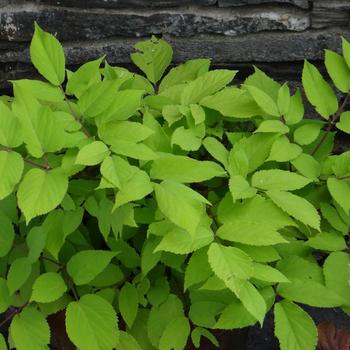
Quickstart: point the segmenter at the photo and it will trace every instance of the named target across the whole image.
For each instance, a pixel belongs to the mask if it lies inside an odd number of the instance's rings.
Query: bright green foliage
[[[46,349],[52,346],[47,316],[64,311],[68,337],[76,348],[83,350],[184,350],[191,342],[200,349],[204,337],[220,349],[221,343],[210,331],[238,329],[263,323],[267,310],[275,308],[275,333],[283,350],[314,350],[317,342],[316,326],[298,303],[319,307],[339,307],[350,313],[348,236],[350,223],[350,152],[336,153],[333,149],[337,129],[350,135],[350,113],[344,100],[350,88],[350,44],[343,38],[343,55],[326,50],[325,65],[333,84],[327,82],[314,65],[306,61],[302,76],[304,93],[323,119],[304,118],[304,101],[299,90],[292,96],[288,84],[279,84],[257,68],[241,85],[232,82],[237,72],[225,69],[210,70],[210,59],[193,59],[170,69],[173,50],[165,40],[154,38],[136,44],[132,59],[144,76],[107,63],[104,56],[86,63],[73,72],[65,69],[64,51],[55,37],[45,32],[36,24],[30,51],[33,64],[46,81],[24,79],[13,82],[14,97],[0,100],[0,313],[9,313],[9,338],[0,336],[0,350],[8,345],[20,350]],[[315,255],[324,258],[316,262]]]

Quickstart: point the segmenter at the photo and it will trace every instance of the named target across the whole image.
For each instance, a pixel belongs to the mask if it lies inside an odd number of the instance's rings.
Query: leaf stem
[[[91,136],[87,129],[85,127],[82,123],[80,119],[76,113],[75,112],[71,105],[69,100],[62,86],[60,86],[60,89],[64,97],[65,102],[66,102],[71,114],[75,121],[79,123],[81,127],[81,129],[87,137],[89,137]]]
[[[44,260],[48,261],[60,267],[64,266],[60,263],[48,257],[42,255],[40,258]]]
[[[332,129],[333,125],[338,121],[346,105],[350,96],[349,92],[344,99],[343,103],[342,104],[339,108],[338,110],[329,121],[326,129],[325,132],[319,142],[315,147],[311,153],[311,155],[314,155],[320,148],[326,139],[329,133]]]
[[[15,312],[13,312],[6,317],[0,324],[0,329],[9,321],[16,315],[22,311],[28,304],[28,302],[18,308],[13,311]]]

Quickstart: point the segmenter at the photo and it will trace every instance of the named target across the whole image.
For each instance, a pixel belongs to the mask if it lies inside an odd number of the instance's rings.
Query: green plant
[[[350,44],[343,39],[344,57],[326,50],[326,68],[336,87],[342,92],[341,103],[315,66],[306,61],[303,72],[303,84],[306,95],[323,119],[315,120],[305,119],[301,92],[291,95],[287,85],[280,85],[258,69],[239,87],[230,85],[237,71],[219,69],[209,71],[210,59],[194,59],[168,71],[173,49],[163,40],[154,38],[137,44],[131,58],[147,78],[119,67],[111,67],[103,57],[85,64],[74,72],[66,71],[64,52],[56,38],[36,26],[30,49],[32,63],[47,81],[13,80],[14,97],[0,96],[0,244],[0,312],[8,312],[0,327],[9,326],[9,345],[19,350],[47,349],[50,342],[49,315],[65,310],[66,330],[71,341],[81,350],[181,350],[192,341],[197,349],[203,336],[218,344],[211,330],[244,328],[262,322],[268,310],[274,306],[275,331],[283,350],[310,350],[316,347],[317,331],[312,319],[297,303],[320,307],[340,307],[350,315],[349,259],[347,242],[350,219],[350,152],[333,155],[335,127],[350,134],[350,112],[345,112],[350,90]],[[6,349],[4,337],[0,335],[0,349]]]

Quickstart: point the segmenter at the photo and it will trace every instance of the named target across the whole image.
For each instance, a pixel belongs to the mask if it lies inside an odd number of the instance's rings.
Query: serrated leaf
[[[32,295],[31,296],[31,300],[36,302],[43,303],[49,303],[55,301],[61,297],[67,289],[67,287],[62,277],[58,273],[52,272],[46,272],[48,273],[41,274],[35,281],[33,285]]]
[[[36,168],[28,171],[19,186],[17,193],[18,205],[25,217],[27,224],[34,217],[48,213],[57,207],[63,199],[67,191],[68,185],[68,179],[61,169],[59,168],[48,171],[44,171]]]
[[[185,105],[189,105],[201,101],[205,97],[211,95],[216,92],[223,88],[232,81],[237,72],[237,71],[221,69],[216,69],[218,70],[213,70],[202,75],[193,81],[187,84],[183,90],[181,97],[181,103]]]
[[[223,168],[216,163],[209,161],[201,161],[193,159],[189,157],[172,155],[170,156],[165,156],[154,160],[151,170],[151,177],[156,179],[167,180],[171,180],[184,183],[201,182],[208,180],[214,177],[220,177],[225,176],[225,172]]]
[[[67,273],[71,276],[73,280],[76,285],[82,285],[86,284],[90,282],[100,273],[105,269],[112,259],[116,254],[115,252],[98,250],[85,250],[77,253],[71,257],[67,264]]]
[[[316,109],[319,114],[326,119],[337,111],[338,107],[338,102],[337,98],[335,94],[328,83],[324,79],[316,67],[312,64],[305,60],[303,72],[302,77],[302,81],[306,96],[310,102]]]
[[[264,120],[259,126],[255,132],[256,133],[269,133],[271,132],[276,133],[285,134],[289,132],[289,128],[285,124],[278,120]]]
[[[0,231],[0,257],[4,257],[8,254],[12,247],[14,239],[15,239],[15,232],[12,223],[6,215],[0,210],[0,220],[1,224]]]
[[[128,327],[131,328],[136,318],[137,314],[139,301],[138,294],[136,289],[133,285],[129,283],[125,283],[121,289],[119,293],[119,309],[122,316]]]
[[[285,282],[289,282],[288,278],[285,276],[278,270],[266,264],[264,264],[254,263],[253,268],[254,266],[254,271],[252,277],[262,281],[264,281],[276,283]]]
[[[78,348],[96,350],[111,350],[115,348],[119,340],[119,332],[117,326],[117,317],[113,308],[106,300],[99,296],[90,294],[85,294],[79,301],[71,302],[68,306],[66,312],[66,329],[70,339]]]
[[[14,345],[18,350],[31,350],[46,349],[50,342],[50,331],[49,326],[43,315],[37,310],[31,306],[26,306],[19,314],[15,315],[11,323],[10,328],[10,335]]]
[[[266,93],[258,88],[254,86],[245,85],[244,87],[247,89],[261,109],[267,114],[275,117],[279,117],[280,115],[278,108],[275,101]]]
[[[302,98],[299,88],[296,93],[290,99],[290,103],[288,112],[284,115],[285,120],[287,125],[292,125],[296,124],[300,122],[304,116],[304,107]]]
[[[311,238],[307,241],[307,245],[313,248],[318,250],[331,251],[338,251],[346,249],[347,246],[343,236],[335,232],[322,232]]]
[[[342,208],[345,212],[349,214],[350,210],[350,188],[349,184],[345,181],[334,178],[329,178],[327,181],[327,186],[330,193],[334,199]]]
[[[275,305],[274,311],[275,319],[275,334],[279,339],[281,350],[307,350],[315,349],[317,342],[317,329],[312,319],[303,309],[291,302],[286,300],[283,300]]]
[[[266,190],[280,190],[291,191],[299,189],[304,187],[309,184],[311,180],[295,173],[288,171],[277,169],[272,169],[270,170],[263,170],[255,172],[252,177],[252,186]]]
[[[160,211],[172,222],[192,234],[194,234],[199,224],[200,218],[204,208],[203,203],[208,203],[206,199],[188,187],[182,184],[167,180],[166,180],[159,184],[155,184],[155,192],[156,198]]]
[[[288,192],[276,190],[271,190],[266,192],[268,196],[272,199],[274,203],[287,213],[293,217],[307,225],[316,229],[320,231],[320,218],[318,213],[314,206],[304,198],[298,196]]]
[[[240,175],[234,175],[230,177],[229,183],[229,187],[233,200],[250,198],[255,196],[257,192],[257,190],[256,189],[251,187],[249,183],[245,178]]]
[[[290,142],[288,138],[286,136],[282,136],[276,140],[272,145],[270,154],[267,160],[270,161],[285,162],[290,161],[298,157],[302,152],[303,151],[301,147],[296,144]]]
[[[108,156],[109,152],[108,148],[103,142],[99,141],[95,141],[91,143],[86,145],[78,152],[75,163],[78,164],[83,165],[87,165],[91,166],[96,165],[100,163]]]
[[[309,122],[304,124],[297,128],[294,132],[294,141],[300,145],[306,145],[310,144],[315,141],[318,137],[323,126],[323,123],[316,122],[312,121]]]
[[[25,257],[21,257],[14,260],[14,261],[11,265],[8,272],[7,277],[7,284],[9,291],[10,295],[11,295],[19,289],[25,284],[29,277],[32,271],[32,266],[28,259]]]
[[[171,63],[173,51],[171,46],[163,39],[157,39],[156,37],[152,36],[153,37],[149,40],[138,42],[134,47],[138,52],[131,54],[131,58],[134,64],[140,68],[146,75],[149,80],[153,83],[158,82],[164,73],[169,64]]]
[[[335,85],[338,89],[344,93],[347,93],[350,89],[350,69],[347,64],[345,60],[342,56],[335,52],[329,50],[325,50],[325,64],[327,71]]]
[[[319,177],[321,173],[321,166],[319,162],[312,156],[308,154],[304,153],[302,153],[302,154],[293,160],[292,159],[291,163],[296,169],[300,174],[312,180],[313,180]]]
[[[65,58],[63,49],[61,45],[55,37],[51,34],[43,31],[35,21],[35,28],[34,35],[31,42],[30,47],[30,54],[32,63],[42,76],[44,77],[54,85],[58,86],[62,83],[65,77]]]
[[[277,100],[277,104],[279,111],[280,115],[284,116],[289,110],[290,102],[290,91],[288,86],[285,82],[280,88],[278,92]]]
[[[188,320],[185,316],[181,316],[174,319],[173,322],[169,323],[165,329],[160,339],[159,346],[159,350],[181,350],[185,349],[187,342],[188,337],[190,333],[190,325]]]
[[[343,112],[340,117],[340,120],[336,125],[338,129],[346,133],[350,134],[350,111],[345,111],[347,112]]]

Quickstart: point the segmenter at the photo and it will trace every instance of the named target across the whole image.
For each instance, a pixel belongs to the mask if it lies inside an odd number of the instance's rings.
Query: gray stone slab
[[[313,8],[311,16],[312,18],[312,28],[318,28],[337,27],[335,26],[344,27],[350,27],[350,0],[318,0],[313,3]]]
[[[294,9],[284,9],[267,7],[263,10],[256,8],[229,8],[229,9],[189,7],[171,9],[149,10],[140,10],[122,9],[118,10],[94,9],[62,8],[31,4],[23,5],[10,5],[0,9],[0,40],[11,41],[29,41],[33,31],[33,22],[37,21],[45,30],[56,33],[59,39],[65,41],[98,40],[105,39],[117,36],[130,37],[147,36],[151,34],[168,34],[174,36],[197,36],[201,34],[220,34],[231,36],[268,31],[302,31],[308,28],[310,24],[309,14],[305,11]]]
[[[300,7],[306,9],[310,8],[309,7],[309,1],[305,0],[218,0],[218,2],[219,6],[224,7],[234,6],[255,5],[259,5],[269,3],[284,4],[288,4]]]

